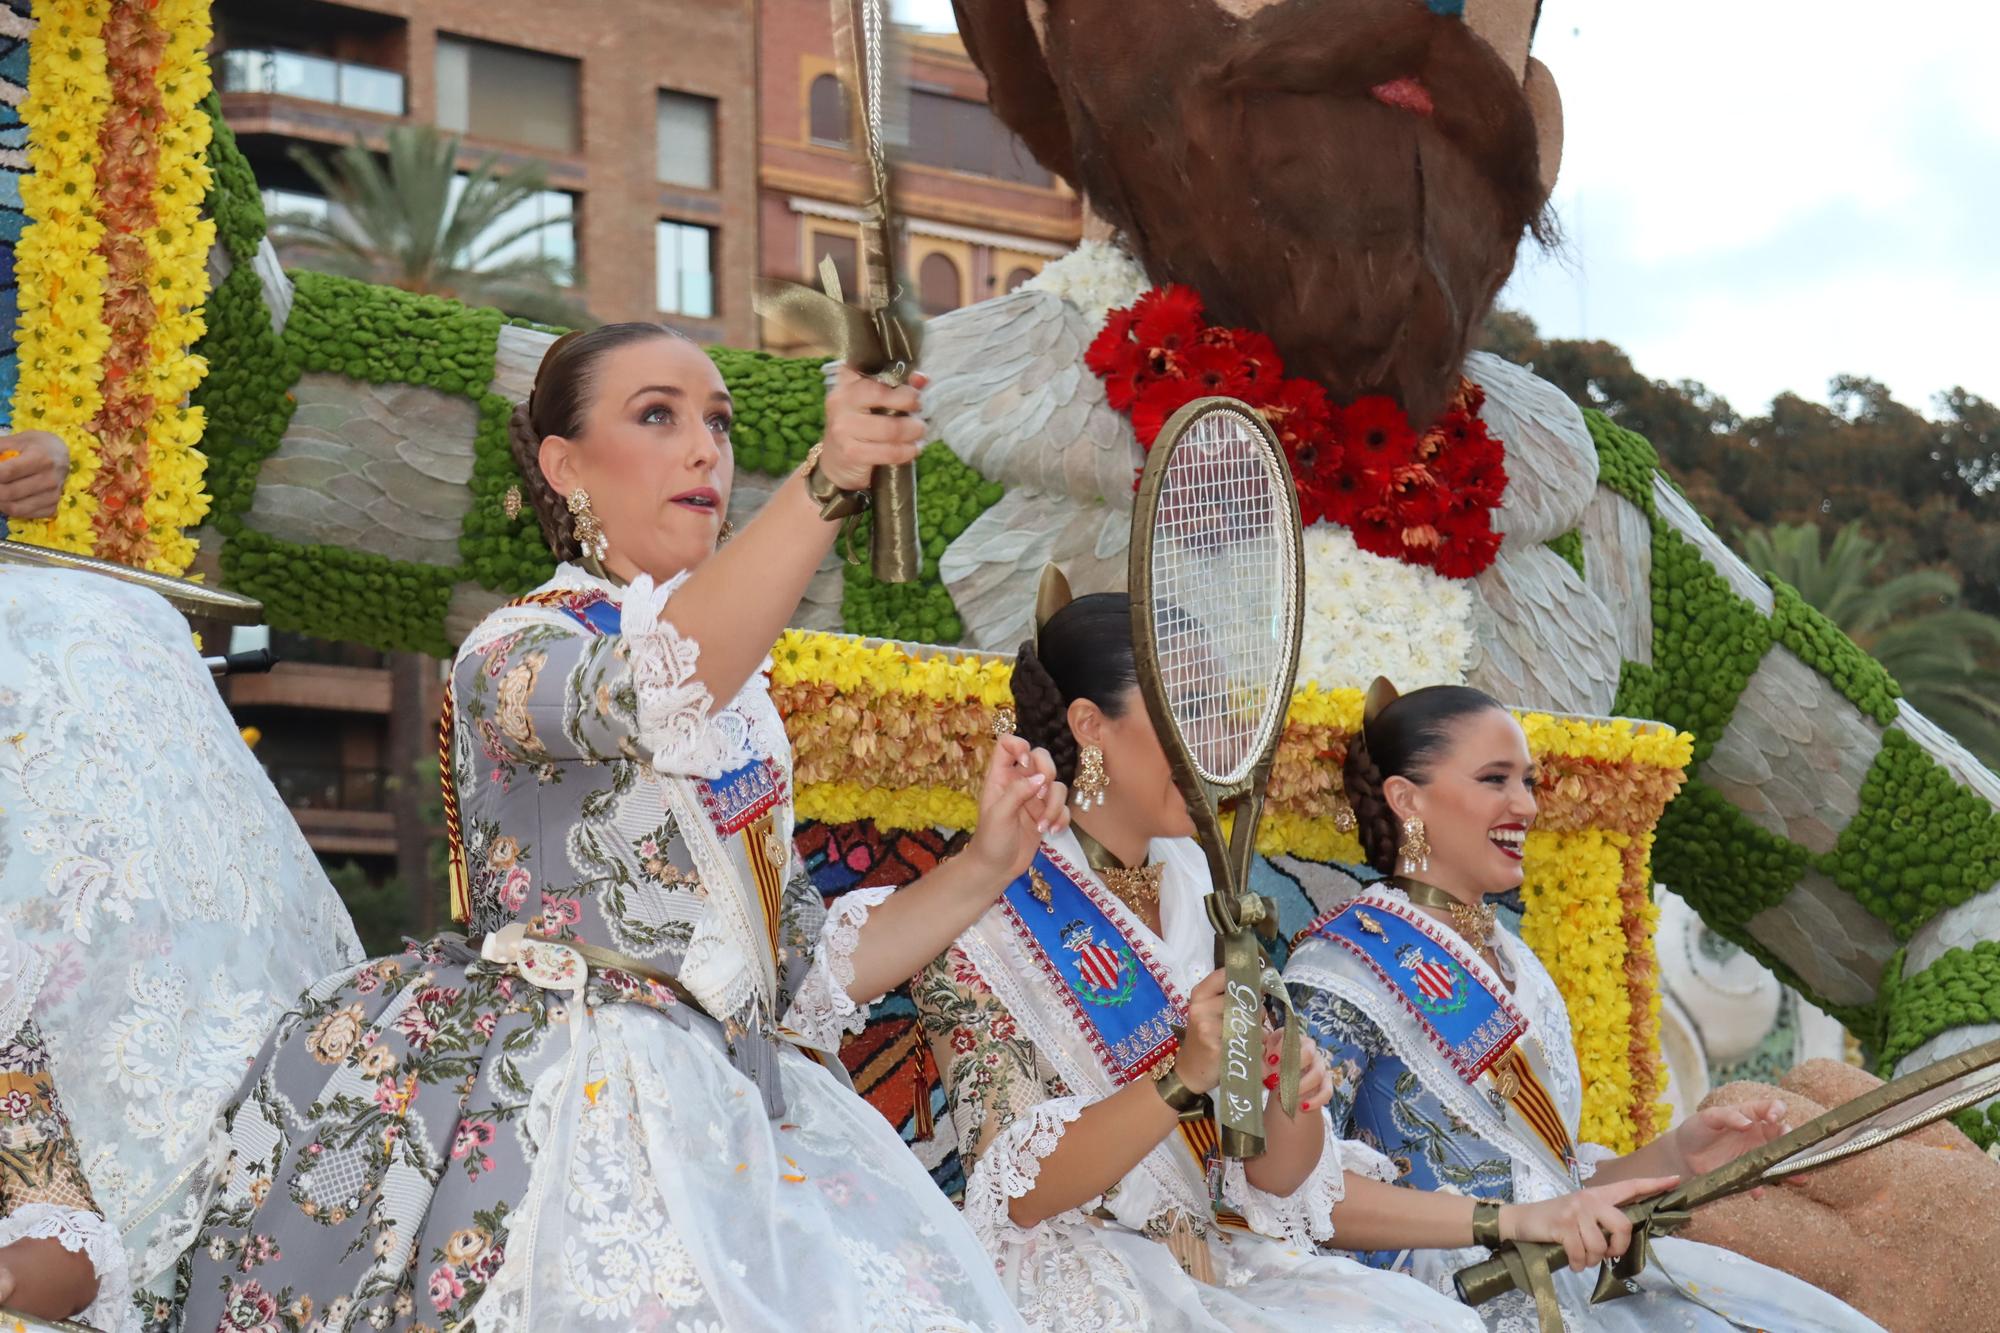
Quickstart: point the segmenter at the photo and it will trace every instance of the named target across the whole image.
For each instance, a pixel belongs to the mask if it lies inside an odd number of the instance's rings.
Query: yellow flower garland
[[[205,374],[206,364],[188,351],[206,330],[201,311],[209,290],[207,257],[215,239],[214,223],[199,216],[211,182],[206,157],[213,127],[200,106],[212,83],[205,51],[211,32],[209,0],[158,0],[154,21],[167,38],[156,78],[162,105],[153,196],[155,227],[146,239],[156,318],[149,340],[149,380],[155,408],[149,426],[151,487],[144,510],[158,553],[149,566],[158,573],[181,574],[192,562],[196,544],[186,533],[206,515],[210,501],[202,486],[206,460],[197,448],[204,431],[203,413],[186,402]]]
[[[1645,723],[1518,714],[1545,778],[1542,816],[1527,843],[1523,936],[1552,973],[1569,1006],[1585,1086],[1582,1136],[1626,1152],[1665,1128],[1664,1063],[1660,1057],[1658,971],[1651,941],[1658,912],[1651,900],[1651,830],[1691,760],[1692,738]],[[869,820],[884,829],[971,828],[993,710],[1011,705],[1008,662],[998,658],[869,642],[837,635],[792,630],[773,649],[772,687],[796,751],[798,816],[833,824]],[[1258,831],[1259,852],[1321,861],[1360,862],[1358,837],[1337,820],[1338,757],[1362,720],[1362,692],[1306,686],[1294,694],[1271,797]]]
[[[20,115],[29,128],[28,169],[19,182],[27,224],[16,248],[18,378],[12,405],[13,428],[47,430],[65,440],[72,467],[54,517],[8,523],[9,536],[37,544],[88,555],[94,543],[92,482],[97,470],[97,443],[88,428],[101,407],[102,361],[109,342],[103,318],[103,288],[108,265],[97,250],[104,231],[95,211],[97,184],[95,165],[101,125],[110,100],[102,32],[106,0],[38,0],[29,48],[29,71]]]
[[[13,401],[13,426],[55,432],[69,447],[71,468],[57,512],[50,520],[10,522],[11,537],[89,555],[98,547],[94,485],[103,453],[90,427],[103,407],[102,376],[111,341],[104,317],[108,265],[99,250],[105,232],[98,214],[100,133],[111,96],[102,31],[111,6],[146,0],[38,0],[22,118],[29,128],[28,168],[20,184],[28,223],[17,247],[19,377]],[[157,311],[145,346],[145,388],[154,400],[147,431],[145,520],[156,552],[145,564],[156,573],[181,574],[196,550],[184,530],[199,523],[210,503],[203,490],[202,415],[185,402],[207,367],[188,351],[204,331],[201,308],[208,292],[207,257],[214,235],[213,223],[199,216],[210,183],[206,157],[211,127],[199,104],[211,85],[205,49],[211,33],[208,0],[157,0],[149,19],[166,36],[155,78],[163,111],[155,144],[154,224],[143,237],[148,259],[144,279]]]
[[[1570,1016],[1584,1090],[1580,1138],[1624,1153],[1638,1146],[1633,1120],[1633,1077],[1630,1060],[1632,1005],[1624,980],[1629,946],[1618,887],[1623,877],[1622,853],[1630,838],[1621,833],[1583,832],[1531,836],[1527,844],[1521,935],[1556,979]]]

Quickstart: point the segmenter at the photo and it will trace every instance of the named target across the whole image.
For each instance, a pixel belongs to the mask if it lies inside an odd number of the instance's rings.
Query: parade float
[[[1309,570],[1305,653],[1262,831],[1257,882],[1293,929],[1353,891],[1360,854],[1340,796],[1340,766],[1368,678],[1474,684],[1517,706],[1545,776],[1518,926],[1565,991],[1586,1083],[1584,1137],[1626,1149],[1666,1128],[1657,885],[1844,1024],[1884,1076],[2000,1035],[2000,781],[1901,699],[1895,681],[1790,589],[1758,579],[1685,501],[1648,443],[1515,365],[1463,347],[1512,260],[1513,242],[1465,261],[1451,374],[1427,388],[1336,367],[1340,338],[1270,291],[1291,285],[1281,263],[1246,287],[1201,258],[1211,233],[1155,226],[1161,191],[1137,173],[1185,169],[1187,144],[1112,152],[1150,108],[1131,53],[1111,54],[1108,6],[1085,6],[1052,37],[1022,2],[961,2],[959,26],[1013,129],[1124,235],[1087,243],[1024,288],[932,321],[924,349],[932,443],[917,469],[922,571],[914,584],[884,585],[864,566],[830,560],[773,657],[773,685],[798,755],[800,850],[825,894],[910,879],[950,852],[973,815],[972,792],[1043,563],[1060,562],[1080,592],[1122,580],[1135,474],[1166,415],[1194,397],[1223,391],[1256,406],[1281,437],[1301,487]],[[280,266],[254,180],[209,89],[206,0],[47,0],[5,11],[19,125],[6,164],[20,187],[12,428],[52,430],[69,445],[73,472],[55,518],[10,526],[14,540],[179,576],[259,600],[272,627],[443,656],[483,614],[552,572],[534,517],[503,502],[516,482],[505,426],[555,331],[452,302]],[[804,456],[820,428],[820,363],[713,348],[737,406],[735,514],[740,521]],[[934,1068],[908,1003],[894,996],[844,1054],[859,1083],[950,1189],[958,1183]],[[1528,53],[1527,5],[1490,7],[1482,36],[1512,62],[1545,118],[1554,86]],[[83,918],[49,919],[24,856],[7,872],[8,912],[58,941]],[[1969,1111],[1958,1123],[1982,1148],[2000,1137],[2000,1111]],[[1187,19],[1226,35],[1255,27],[1189,0]],[[1283,186],[1300,167],[1225,138]],[[1299,71],[1250,62],[1230,74],[1279,86]],[[1319,250],[1360,244],[1335,221],[1319,221]],[[1123,73],[1085,88],[1075,72],[1093,58]],[[1188,135],[1270,132],[1193,118]],[[1417,114],[1405,88],[1383,101],[1384,115]],[[257,1043],[239,1036],[208,1051],[238,1060]]]

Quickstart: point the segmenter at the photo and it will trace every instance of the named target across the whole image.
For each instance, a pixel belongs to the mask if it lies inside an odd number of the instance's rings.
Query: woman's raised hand
[[[1572,1271],[1581,1271],[1624,1254],[1631,1241],[1631,1222],[1621,1209],[1624,1204],[1659,1193],[1676,1185],[1678,1176],[1628,1180],[1602,1186],[1588,1187],[1551,1199],[1529,1204],[1502,1205],[1499,1218],[1502,1239],[1562,1245]]]
[[[1067,788],[1056,777],[1053,761],[1045,750],[1031,747],[1022,737],[1009,735],[997,738],[982,787],[976,831],[964,854],[987,870],[995,897],[1026,871],[1046,833],[1068,827]]]
[[[818,464],[825,477],[844,490],[866,489],[877,466],[895,466],[914,461],[926,441],[927,428],[920,416],[919,390],[929,382],[923,375],[914,375],[908,384],[893,387],[842,366],[825,402],[825,425]]]

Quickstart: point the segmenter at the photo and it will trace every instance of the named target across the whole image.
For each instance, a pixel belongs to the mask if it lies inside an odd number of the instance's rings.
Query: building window
[[[911,90],[909,112],[911,160],[921,164],[1047,188],[1053,184],[1053,178],[984,103],[922,90]]]
[[[579,150],[579,64],[575,60],[494,44],[440,35],[437,44],[437,122],[441,128],[495,141],[512,143],[570,155]]]
[[[716,135],[717,101],[712,98],[661,90],[657,100],[657,175],[660,182],[707,190],[716,189]]]
[[[1037,275],[1036,271],[1026,267],[1016,267],[1008,273],[1005,284],[1005,291],[1012,292]]]
[[[813,143],[844,148],[850,146],[852,132],[849,105],[844,87],[834,74],[822,74],[813,79],[809,89],[809,137]]]
[[[702,319],[712,319],[716,313],[714,267],[715,230],[709,227],[662,220],[656,229],[657,308],[663,313]]]
[[[843,300],[852,301],[861,297],[859,273],[859,248],[857,238],[814,231],[811,236],[812,252],[807,282],[816,289],[819,285],[819,272],[823,260],[830,257],[840,281]]]
[[[920,303],[925,315],[937,316],[957,308],[962,304],[962,291],[959,267],[944,253],[934,252],[922,259],[918,273],[918,282]]]
[[[575,214],[575,197],[567,192],[539,191],[496,217],[470,246],[475,271],[490,271],[521,260],[553,260],[554,280],[567,287],[577,282]],[[455,203],[465,187],[466,176],[455,175],[450,198]]]
[[[396,71],[283,49],[233,49],[220,53],[218,84],[222,92],[262,93],[296,98],[395,116],[405,113],[404,78]]]

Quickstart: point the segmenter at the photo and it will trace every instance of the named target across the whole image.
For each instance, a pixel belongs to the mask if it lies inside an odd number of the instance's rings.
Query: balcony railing
[[[221,91],[274,94],[396,116],[405,114],[405,76],[395,71],[277,49],[233,49],[222,53],[219,69]]]
[[[379,812],[387,810],[389,795],[394,784],[390,773],[385,769],[330,767],[274,764],[267,767],[267,772],[288,807],[297,810],[329,810]]]

